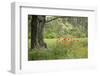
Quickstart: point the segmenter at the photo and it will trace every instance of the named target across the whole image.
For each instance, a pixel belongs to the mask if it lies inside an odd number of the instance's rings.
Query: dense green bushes
[[[88,25],[87,20],[87,18],[85,17],[70,17],[62,18],[64,17],[60,18],[59,18],[50,22],[46,23],[45,26],[44,37],[47,38],[51,39],[51,38],[66,37],[70,37],[68,36],[74,37],[72,36],[77,36],[82,38],[83,37],[87,37],[87,35],[88,31],[87,33],[88,29],[87,27],[88,27],[87,23]],[[49,16],[51,17],[47,17],[47,20],[54,18],[54,16]]]

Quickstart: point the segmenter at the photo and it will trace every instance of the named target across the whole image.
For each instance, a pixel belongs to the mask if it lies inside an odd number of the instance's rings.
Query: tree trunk
[[[43,35],[45,22],[46,20],[45,21],[45,16],[33,15],[32,15],[31,28],[31,49],[36,48],[47,48],[47,46],[45,42],[44,41]]]

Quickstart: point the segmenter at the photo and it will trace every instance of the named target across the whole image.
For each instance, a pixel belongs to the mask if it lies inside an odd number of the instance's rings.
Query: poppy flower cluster
[[[63,43],[64,44],[69,44],[73,42],[79,42],[79,39],[78,39],[74,37],[72,38],[58,38],[56,41],[57,44]]]

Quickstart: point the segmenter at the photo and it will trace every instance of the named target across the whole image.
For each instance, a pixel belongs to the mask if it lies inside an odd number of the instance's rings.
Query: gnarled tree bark
[[[31,49],[36,48],[47,48],[47,45],[44,41],[43,35],[45,23],[46,22],[45,17],[46,16],[36,15],[32,15],[31,28]]]

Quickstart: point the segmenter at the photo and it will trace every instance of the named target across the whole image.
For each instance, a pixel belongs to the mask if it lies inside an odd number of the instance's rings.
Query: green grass
[[[56,40],[58,39],[44,39],[45,43],[47,43],[48,48],[51,48],[55,46],[56,44]]]
[[[47,44],[48,48],[47,49],[45,48],[33,49],[29,50],[28,55],[28,59],[31,60],[45,60],[60,59],[77,59],[84,58],[88,58],[88,47],[87,38],[73,38],[74,41],[70,42],[71,41],[68,42],[67,40],[67,43],[59,42],[57,42],[57,39],[44,39],[44,40]],[[74,40],[80,40],[78,42]],[[29,39],[29,43],[30,44],[30,41]],[[29,47],[31,46],[29,45]]]

